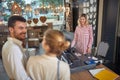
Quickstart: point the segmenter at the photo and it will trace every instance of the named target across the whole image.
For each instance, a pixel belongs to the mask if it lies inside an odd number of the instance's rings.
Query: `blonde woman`
[[[82,54],[86,54],[91,53],[91,51],[93,40],[93,32],[91,24],[90,26],[87,19],[87,15],[85,14],[81,14],[81,15],[78,20],[78,25],[75,30],[74,37],[73,41],[72,42],[71,47],[76,47],[77,51],[80,51],[78,52]]]
[[[29,74],[33,80],[70,80],[70,69],[68,64],[62,61],[59,61],[57,57],[58,56],[62,53],[61,52],[68,48],[70,44],[68,41],[66,41],[64,36],[63,33],[57,30],[47,30],[44,35],[42,43],[42,46],[45,51],[45,52],[46,53],[41,56],[34,56],[30,57],[30,58],[27,65],[27,70]]]

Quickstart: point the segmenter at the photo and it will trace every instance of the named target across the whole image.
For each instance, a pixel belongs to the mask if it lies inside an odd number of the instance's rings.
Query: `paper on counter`
[[[103,70],[105,70],[105,68],[101,68],[97,69],[93,69],[88,71],[94,76],[98,73]]]

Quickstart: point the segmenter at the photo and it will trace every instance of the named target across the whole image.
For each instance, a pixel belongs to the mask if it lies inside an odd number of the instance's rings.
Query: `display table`
[[[83,71],[82,71],[74,73],[71,74],[71,80],[99,80],[95,78],[87,71],[89,70],[85,70]],[[97,68],[101,68],[110,69],[105,66],[101,64],[95,67]],[[116,79],[116,80],[120,80],[120,77]],[[109,76],[108,74],[107,76]]]

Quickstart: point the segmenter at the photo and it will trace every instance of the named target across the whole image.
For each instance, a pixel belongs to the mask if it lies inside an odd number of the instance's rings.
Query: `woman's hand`
[[[87,51],[87,53],[91,53],[91,48],[88,48]]]

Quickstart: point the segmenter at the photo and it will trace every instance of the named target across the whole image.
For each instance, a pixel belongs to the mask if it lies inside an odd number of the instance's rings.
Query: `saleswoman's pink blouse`
[[[93,41],[93,32],[92,27],[93,26],[89,25],[86,27],[79,27],[81,26],[76,27],[75,33],[74,34],[74,38],[72,42],[71,47],[75,46],[78,51],[83,54],[86,54],[87,53],[87,49],[90,48],[91,49]]]

